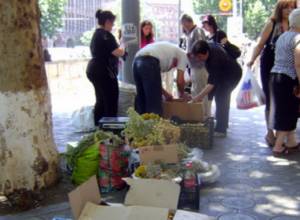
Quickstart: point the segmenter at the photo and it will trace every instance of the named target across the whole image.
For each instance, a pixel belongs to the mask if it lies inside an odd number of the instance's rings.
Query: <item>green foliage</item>
[[[218,25],[220,29],[226,31],[227,27],[227,20],[228,16],[224,15],[218,15],[220,11],[219,10],[219,0],[193,0],[193,5],[195,13],[201,15],[205,15],[212,14],[216,19]]]
[[[250,38],[255,39],[258,37],[262,30],[270,14],[266,9],[262,2],[259,0],[257,0],[251,4],[249,4],[249,8],[251,8],[251,11],[250,9],[245,12],[244,16],[245,20],[244,23],[245,27],[245,31],[248,35]]]
[[[64,8],[66,4],[67,0],[39,0],[39,5],[41,13],[41,23],[40,23],[42,35],[52,38],[57,31],[58,29],[63,27],[63,23],[62,18],[64,14]]]
[[[96,30],[94,29],[84,32],[80,39],[80,41],[83,45],[88,46],[89,46],[94,32]]]
[[[270,17],[277,0],[246,0],[248,1],[243,0],[243,6],[244,26],[244,30],[251,39],[255,39],[259,35],[263,28],[263,27],[267,21],[268,17]],[[219,9],[218,5],[220,0],[193,0],[193,4],[195,13],[200,14],[212,14],[216,17],[219,27],[225,31],[226,31],[227,16],[215,15],[219,13]]]

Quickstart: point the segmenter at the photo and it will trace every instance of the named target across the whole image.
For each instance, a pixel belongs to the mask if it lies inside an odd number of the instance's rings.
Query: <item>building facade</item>
[[[67,4],[65,9],[64,26],[61,31],[57,34],[56,39],[58,46],[62,46],[67,45],[67,41],[71,41],[77,44],[77,43],[84,32],[88,31],[93,29],[96,25],[95,13],[98,8],[110,10],[114,11],[114,14],[121,6],[121,0],[68,0]],[[178,0],[167,0],[163,1],[157,0],[141,0],[141,5],[145,8],[143,10],[148,12],[144,14],[142,19],[148,19],[154,22],[156,31],[156,40],[160,40],[169,41],[174,43],[178,43]]]
[[[65,9],[64,26],[61,32],[58,37],[62,38],[62,40],[66,42],[70,39],[77,41],[82,35],[85,32],[93,29],[96,25],[95,13],[97,9],[101,8],[102,9],[109,9],[113,8],[114,4],[116,4],[116,0],[68,0]]]

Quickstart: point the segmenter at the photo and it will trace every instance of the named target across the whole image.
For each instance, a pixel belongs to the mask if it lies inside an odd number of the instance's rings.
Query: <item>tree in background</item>
[[[193,4],[194,10],[197,15],[206,15],[210,14],[214,16],[220,29],[226,31],[227,27],[227,20],[228,16],[226,15],[217,15],[220,13],[219,6],[219,0],[193,0]],[[199,19],[201,19],[200,17]]]
[[[269,16],[271,16],[274,6],[278,0],[243,0],[243,5],[244,29],[244,30],[248,37],[252,39],[256,39],[260,33],[266,23]],[[218,5],[220,0],[193,0],[194,9],[196,14],[209,14],[207,13],[215,14],[219,13],[219,7]],[[220,28],[226,31],[227,16],[216,16],[218,24],[219,24]]]
[[[249,4],[248,8],[249,9],[245,11],[244,16],[244,30],[248,35],[248,37],[252,39],[256,39],[258,37],[262,30],[267,20],[270,15],[270,13],[266,8],[261,1],[262,0],[256,0],[256,1]]]
[[[68,2],[65,0],[39,0],[39,5],[41,13],[41,23],[40,23],[42,35],[51,38],[56,34],[58,29],[62,27],[63,27],[63,23],[62,18],[64,14],[66,2]]]

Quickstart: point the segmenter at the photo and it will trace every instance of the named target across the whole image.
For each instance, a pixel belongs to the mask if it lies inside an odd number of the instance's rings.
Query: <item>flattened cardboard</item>
[[[93,176],[87,181],[68,194],[69,200],[73,215],[75,219],[78,219],[84,207],[87,202],[91,202],[96,204],[100,204],[99,203],[101,199],[100,193],[98,187],[97,180],[96,176]]]
[[[168,102],[163,102],[163,117],[169,119],[174,116],[176,116],[183,120],[188,121],[201,122],[204,120],[203,105],[202,103],[189,103],[178,100],[174,100],[176,101]]]
[[[197,213],[180,210],[177,210],[173,220],[216,220],[216,218],[210,217],[209,216]]]
[[[175,145],[160,145],[158,146],[148,146],[139,148],[139,150],[140,160],[141,164],[145,164],[158,162],[173,163],[178,163],[179,159],[178,160],[178,155],[177,146]]]
[[[131,186],[126,196],[124,204],[128,206],[133,205],[156,207],[161,208],[165,208],[173,210],[177,209],[180,191],[180,186],[177,184],[170,181],[165,180],[143,179],[132,179],[126,178],[125,181]]]
[[[124,207],[115,207],[101,206],[90,203],[87,203],[87,204],[84,208],[80,217],[79,220],[167,220],[169,211],[168,209],[149,207],[138,206]]]

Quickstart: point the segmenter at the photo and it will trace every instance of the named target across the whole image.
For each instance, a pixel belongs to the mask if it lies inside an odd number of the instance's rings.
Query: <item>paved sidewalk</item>
[[[271,155],[271,151],[266,145],[264,141],[264,132],[263,109],[258,108],[254,110],[240,111],[232,108],[231,117],[231,123],[227,138],[221,139],[216,139],[214,148],[210,150],[205,150],[204,159],[210,162],[219,165],[222,174],[218,182],[212,185],[203,187],[200,194],[200,212],[206,214],[218,217],[219,220],[300,220],[300,153],[289,157],[289,159],[281,159],[275,158]],[[0,217],[0,220],[28,219],[33,220],[52,220],[53,216],[60,217],[71,217],[70,209],[67,202],[60,204],[54,205],[34,210],[14,216],[6,216]],[[54,116],[54,125],[56,142],[62,151],[66,141],[78,139],[82,134],[74,134],[68,124],[69,114],[56,114]]]

